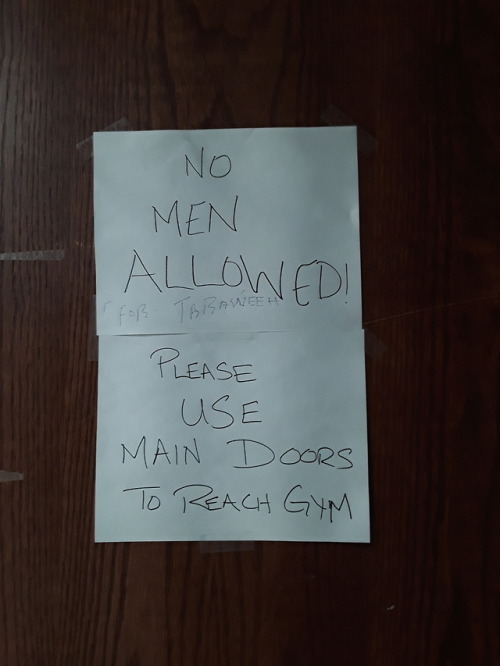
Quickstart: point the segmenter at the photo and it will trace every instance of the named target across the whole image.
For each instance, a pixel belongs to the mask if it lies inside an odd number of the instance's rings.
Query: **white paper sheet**
[[[363,332],[361,326],[361,285],[355,128],[311,128],[99,133],[94,135],[95,197],[95,229],[99,355],[98,433],[96,476],[96,541],[213,540],[369,541],[369,520]]]
[[[100,351],[96,507],[96,541],[183,540],[208,540],[369,541],[369,518],[363,348],[363,331],[337,333],[311,332],[100,337]]]
[[[94,138],[95,181],[95,228],[98,334],[145,334],[173,332],[299,330],[338,326],[345,328],[361,325],[359,241],[356,140],[356,128],[299,128],[95,133]]]

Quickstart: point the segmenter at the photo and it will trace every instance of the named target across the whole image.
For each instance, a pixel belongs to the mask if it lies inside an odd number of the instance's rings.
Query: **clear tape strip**
[[[207,553],[230,552],[241,551],[250,551],[255,549],[255,542],[251,541],[200,541],[200,553]]]
[[[81,155],[84,160],[90,159],[93,155],[93,138],[94,137],[90,136],[76,145],[76,149]],[[124,131],[128,130],[129,126],[128,120],[125,116],[100,131],[104,132],[119,131]]]
[[[3,482],[18,481],[23,480],[23,474],[21,473],[15,472],[11,472],[0,470],[0,483]]]
[[[356,126],[357,130],[357,142],[358,152],[365,154],[370,154],[376,150],[378,143],[375,138],[356,124],[352,119],[342,112],[339,108],[332,105],[322,114],[321,119],[330,126]]]
[[[374,360],[378,360],[385,352],[387,350],[387,346],[376,336],[370,331],[364,328],[365,340],[365,354]]]
[[[96,297],[94,294],[91,300],[91,308],[89,322],[89,334],[87,356],[87,362],[98,362],[98,339],[96,327]]]
[[[40,260],[47,261],[59,261],[63,259],[65,255],[65,250],[40,250],[38,251],[14,252],[0,253],[0,260],[5,261],[36,261]]]

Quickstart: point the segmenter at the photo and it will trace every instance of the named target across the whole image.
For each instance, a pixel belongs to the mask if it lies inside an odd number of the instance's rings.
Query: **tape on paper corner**
[[[98,338],[97,334],[96,311],[96,297],[94,294],[91,299],[91,308],[89,316],[89,332],[87,356],[87,362],[98,362]]]
[[[94,137],[90,136],[77,144],[76,148],[82,157],[83,161],[93,157],[93,138]],[[127,131],[129,128],[128,120],[125,116],[110,125],[99,131],[105,132],[118,131]]]
[[[202,541],[200,543],[200,553],[207,553],[232,552],[243,551],[248,551],[255,550],[255,541]]]
[[[385,352],[387,350],[387,346],[376,336],[372,332],[367,329],[364,329],[365,349],[365,354],[374,360],[378,360]]]
[[[372,153],[376,150],[378,143],[375,138],[363,129],[355,122],[337,107],[332,105],[322,114],[321,119],[330,126],[356,126],[357,130],[357,142],[358,152],[367,155]]]
[[[22,481],[23,479],[23,474],[21,473],[15,472],[11,472],[0,470],[0,483],[4,482],[17,481]]]

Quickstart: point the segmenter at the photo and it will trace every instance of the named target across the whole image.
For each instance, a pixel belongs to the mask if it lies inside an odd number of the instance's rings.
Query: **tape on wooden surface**
[[[203,553],[231,552],[240,551],[249,551],[255,549],[255,542],[251,541],[200,541],[200,552]]]
[[[21,473],[15,472],[11,472],[0,470],[0,483],[5,482],[14,481],[18,481],[23,480],[23,474]]]
[[[96,325],[96,297],[94,294],[91,300],[91,308],[89,318],[89,336],[88,340],[87,361],[92,362],[98,362],[98,339]]]
[[[385,352],[387,350],[387,346],[376,336],[372,332],[367,329],[364,329],[365,343],[365,354],[374,360],[378,360]]]
[[[330,126],[356,126],[357,130],[357,142],[358,152],[365,154],[369,154],[375,151],[378,144],[375,138],[363,129],[355,122],[337,107],[332,105],[322,114],[321,119]]]
[[[0,253],[0,260],[5,261],[59,261],[63,259],[65,254],[65,250],[38,250],[36,251],[14,252]]]

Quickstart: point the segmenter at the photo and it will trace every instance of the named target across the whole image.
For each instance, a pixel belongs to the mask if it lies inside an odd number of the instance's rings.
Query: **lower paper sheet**
[[[369,504],[363,331],[338,331],[332,332],[278,332],[100,337],[99,344],[99,386],[96,479],[96,541],[259,540],[369,542]]]

